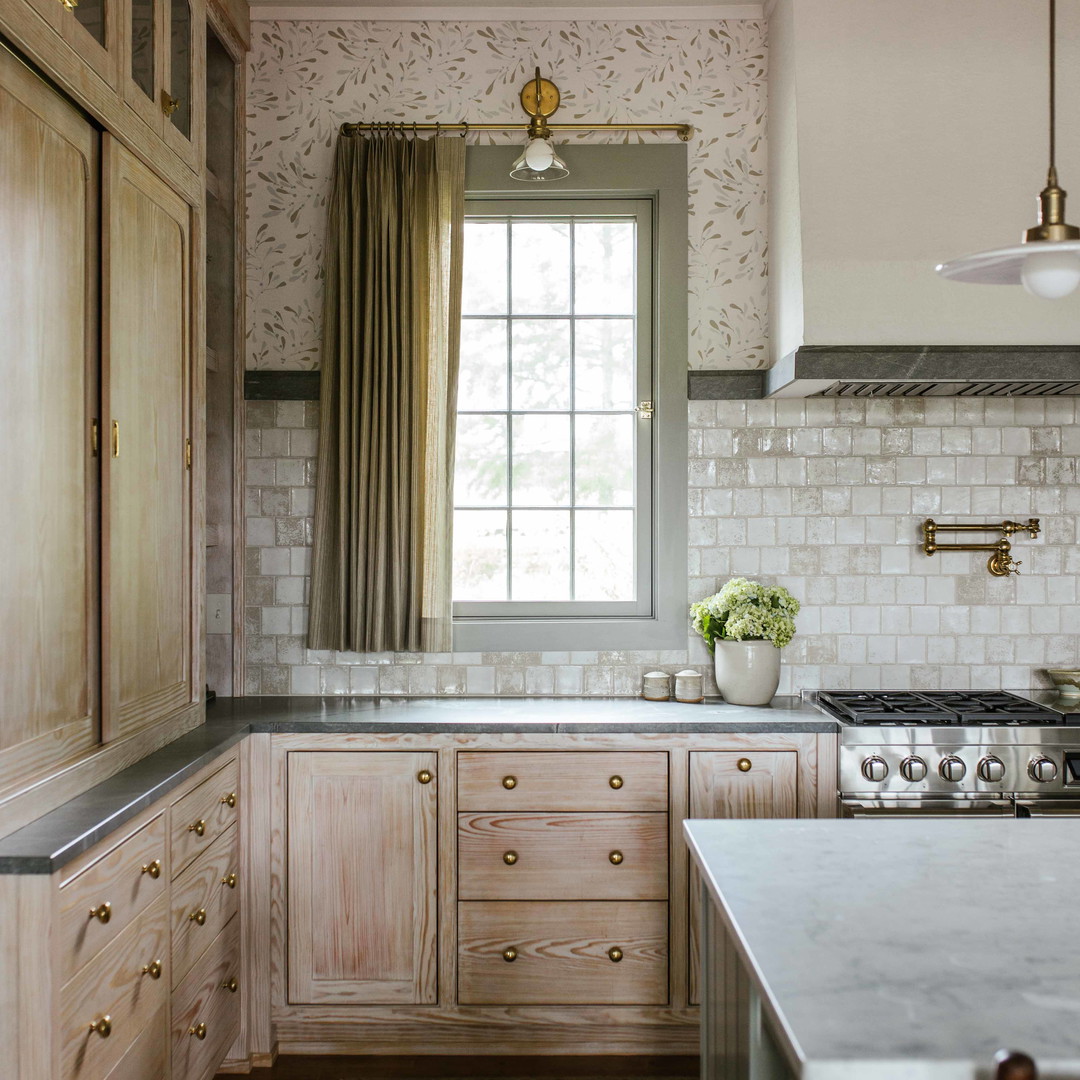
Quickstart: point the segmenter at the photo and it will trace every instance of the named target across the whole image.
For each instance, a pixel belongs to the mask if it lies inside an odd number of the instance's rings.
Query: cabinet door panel
[[[794,751],[724,751],[720,752],[691,752],[690,757],[689,814],[691,818],[747,819],[760,818],[797,818],[797,778],[798,754]],[[690,1003],[699,1004],[700,944],[700,878],[696,868],[691,864],[690,883]]]
[[[434,1003],[436,999],[436,783],[418,781],[422,769],[435,776],[435,753],[373,752],[300,752],[289,755],[288,986],[292,1004],[339,1003],[370,1004]]]
[[[0,588],[0,789],[73,755],[97,742],[96,579],[96,465],[91,452],[91,419],[96,413],[98,136],[83,117],[5,51],[0,51],[0,235],[7,268],[0,294],[0,320],[5,340],[0,355],[0,426],[11,459],[0,472],[0,499],[8,537]]]
[[[105,443],[106,607],[105,615],[106,739],[126,735],[191,702],[190,473],[186,464],[186,441],[189,431],[190,210],[185,202],[117,143],[105,136],[104,261],[105,323],[104,332]]]

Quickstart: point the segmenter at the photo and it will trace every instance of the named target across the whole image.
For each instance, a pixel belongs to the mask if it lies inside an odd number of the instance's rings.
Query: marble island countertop
[[[727,731],[749,733],[835,733],[837,722],[798,698],[777,698],[769,707],[739,707],[716,701],[697,705],[647,701],[637,698],[362,698],[334,697],[256,697],[219,699],[208,706],[206,723],[67,803],[0,840],[0,874],[49,874],[66,864],[252,733],[359,734],[506,734],[703,733]]]
[[[1078,922],[1080,822],[1070,820],[912,819],[905,820],[687,821],[684,826],[693,855],[761,999],[773,1036],[797,1076],[814,1080],[973,1080],[991,1075],[993,1055],[1002,1046],[1032,1054],[1043,1077],[1080,1075],[1080,970],[1073,947]]]

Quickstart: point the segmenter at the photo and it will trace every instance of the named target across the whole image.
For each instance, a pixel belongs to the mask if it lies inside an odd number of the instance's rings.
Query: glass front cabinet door
[[[128,0],[128,34],[123,81],[126,102],[195,172],[201,167],[204,133],[201,120],[203,113],[205,46],[205,0]]]
[[[122,25],[121,0],[30,0],[30,4],[56,32],[87,67],[111,87],[117,86]]]

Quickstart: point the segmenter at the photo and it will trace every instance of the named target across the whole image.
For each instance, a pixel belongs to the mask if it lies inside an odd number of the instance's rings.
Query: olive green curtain
[[[460,322],[465,147],[462,138],[410,139],[399,135],[341,136],[337,145],[325,253],[320,432],[308,643],[313,650],[449,652],[451,641],[452,483]]]

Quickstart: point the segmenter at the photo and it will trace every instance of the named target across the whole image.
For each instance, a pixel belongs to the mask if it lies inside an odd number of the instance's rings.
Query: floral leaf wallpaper
[[[496,121],[523,118],[517,95],[537,64],[561,89],[562,103],[555,122],[690,122],[696,129],[689,145],[689,367],[698,369],[753,368],[767,365],[765,152],[766,46],[763,21],[704,22],[300,22],[254,22],[248,86],[248,368],[305,370],[318,367],[321,312],[321,253],[334,139],[342,121]],[[646,133],[565,133],[558,142],[663,141],[675,136]],[[502,145],[521,141],[520,133],[483,132],[469,139]]]

